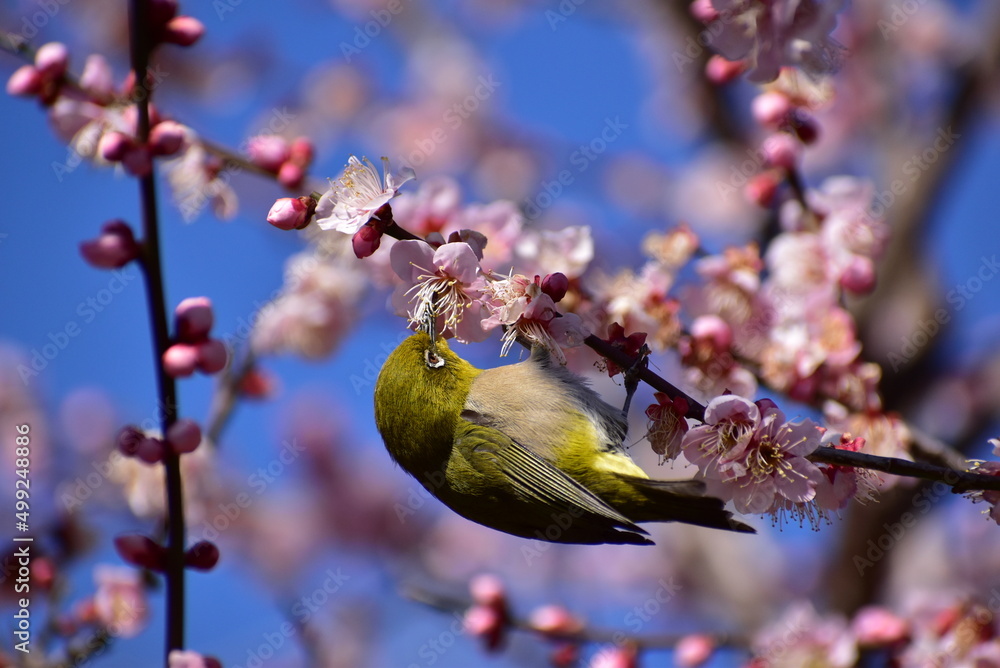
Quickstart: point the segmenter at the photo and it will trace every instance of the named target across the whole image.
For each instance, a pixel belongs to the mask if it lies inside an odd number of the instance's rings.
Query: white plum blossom
[[[402,185],[416,176],[411,168],[404,168],[397,176],[391,173],[388,158],[382,157],[383,173],[381,177],[373,164],[366,158],[359,159],[352,155],[341,176],[335,181],[330,180],[330,188],[320,197],[315,214],[315,220],[320,229],[331,230],[353,235],[374,216],[377,210],[394,198]]]

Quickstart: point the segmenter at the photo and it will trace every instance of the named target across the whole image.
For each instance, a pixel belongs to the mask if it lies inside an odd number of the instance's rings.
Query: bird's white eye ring
[[[444,366],[445,362],[444,358],[439,356],[431,349],[425,349],[425,363],[430,368],[440,368]]]

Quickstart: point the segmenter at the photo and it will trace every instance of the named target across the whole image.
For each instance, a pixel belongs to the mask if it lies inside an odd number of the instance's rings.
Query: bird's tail
[[[755,533],[755,529],[733,518],[731,513],[724,509],[724,502],[720,499],[705,495],[705,487],[702,482],[693,480],[683,481],[663,481],[624,475],[620,475],[621,479],[632,487],[638,494],[631,495],[628,507],[618,508],[634,522],[674,521],[712,528],[748,533]]]

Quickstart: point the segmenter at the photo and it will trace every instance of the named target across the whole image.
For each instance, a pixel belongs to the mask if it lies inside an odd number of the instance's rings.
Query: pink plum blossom
[[[412,169],[403,168],[398,176],[390,173],[389,158],[382,158],[384,174],[380,177],[374,165],[366,158],[359,159],[352,155],[341,176],[335,181],[330,181],[330,187],[321,197],[316,208],[316,223],[321,229],[332,230],[353,235],[384,205],[394,198],[402,185],[415,177]]]
[[[849,668],[856,665],[858,658],[858,647],[844,619],[837,617],[820,617],[809,603],[799,603],[790,607],[781,618],[757,633],[752,643],[754,661],[750,665],[771,668],[801,668],[805,666],[822,666],[826,668]]]
[[[1000,491],[994,490],[976,490],[967,495],[974,503],[983,502],[989,505],[989,509],[985,511],[992,520],[1000,525]],[[987,475],[1000,476],[1000,462],[994,462],[978,462],[974,468],[974,472]]]
[[[577,314],[560,314],[552,298],[542,290],[539,276],[532,280],[520,274],[515,274],[506,279],[486,281],[482,289],[491,315],[481,323],[486,330],[500,325],[507,326],[502,338],[501,356],[507,354],[518,337],[523,337],[535,345],[539,345],[546,349],[563,365],[566,361],[561,347],[573,347],[581,344],[588,334]]]
[[[786,422],[784,415],[771,400],[764,399],[752,404],[748,400],[731,395],[724,395],[711,401],[706,411],[704,425],[691,429],[683,439],[682,449],[687,459],[698,466],[709,481],[712,492],[724,498],[731,498],[740,513],[763,513],[780,509],[785,503],[800,504],[811,501],[816,496],[816,486],[823,480],[818,466],[804,458],[819,446],[821,434],[810,419],[797,423]]]
[[[661,457],[661,461],[674,459],[681,454],[682,439],[689,429],[685,416],[689,408],[688,402],[682,397],[672,399],[665,394],[657,391],[654,395],[657,403],[647,407],[645,413],[650,421],[648,426],[647,437],[653,450]]]
[[[470,244],[459,242],[447,243],[435,249],[422,241],[406,240],[394,244],[390,253],[390,261],[395,272],[403,281],[394,294],[393,302],[398,312],[406,312],[412,323],[421,324],[431,315],[442,320],[444,326],[440,334],[450,333],[461,342],[481,341],[488,335],[482,325],[484,306],[480,300],[483,281],[480,276],[479,260]]]
[[[837,69],[841,48],[829,35],[836,25],[836,15],[843,5],[843,0],[712,0],[712,6],[720,15],[715,21],[721,22],[721,30],[710,45],[730,61],[744,60],[747,64],[749,80],[757,84],[774,80],[783,66],[796,66],[812,74],[825,74]]]
[[[760,423],[761,413],[757,405],[745,398],[733,395],[722,395],[711,400],[706,407],[704,423],[691,429],[683,436],[682,451],[688,461],[696,465],[708,476],[715,475],[719,464],[733,460],[741,456],[749,443]]]
[[[185,222],[192,222],[199,214],[206,204],[210,204],[216,216],[224,220],[232,218],[237,213],[238,199],[234,190],[230,185],[231,174],[223,171],[223,162],[207,150],[195,132],[186,126],[183,150],[161,163],[175,201]]]
[[[558,605],[544,605],[532,611],[527,621],[533,629],[542,633],[557,635],[565,635],[577,633],[583,629],[584,625],[582,620],[572,614],[565,607]]]
[[[143,583],[139,571],[131,569],[119,567],[97,566],[94,575],[97,586],[97,590],[94,597],[94,607],[98,619],[109,631],[113,636],[129,638],[138,634],[144,628],[148,613],[148,606]]]
[[[354,321],[357,305],[366,288],[367,281],[356,260],[345,253],[345,247],[338,253],[302,252],[286,261],[284,287],[278,297],[259,310],[251,338],[251,347],[258,353],[294,352],[308,359],[323,359],[335,349]]]
[[[558,230],[526,230],[518,238],[514,250],[518,265],[526,274],[559,272],[571,279],[581,276],[594,258],[594,243],[589,226],[571,226]]]
[[[662,350],[674,344],[681,331],[681,324],[678,318],[679,302],[668,293],[674,282],[674,270],[665,262],[656,260],[646,263],[638,275],[626,268],[614,276],[599,281],[596,297],[602,305],[605,321],[619,323],[629,331],[642,331],[648,334],[651,347],[655,350]]]

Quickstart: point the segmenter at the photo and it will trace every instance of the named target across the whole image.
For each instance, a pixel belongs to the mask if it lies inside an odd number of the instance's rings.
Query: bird
[[[527,360],[490,369],[479,369],[457,355],[433,329],[422,328],[407,338],[385,359],[374,389],[375,422],[391,458],[450,509],[469,520],[515,536],[556,543],[583,544],[654,544],[639,522],[675,522],[753,534],[755,529],[731,517],[722,500],[706,495],[704,483],[696,480],[668,481],[651,479],[629,456],[624,446],[627,429],[626,414],[604,401],[584,380],[556,362],[544,347],[535,344]]]

